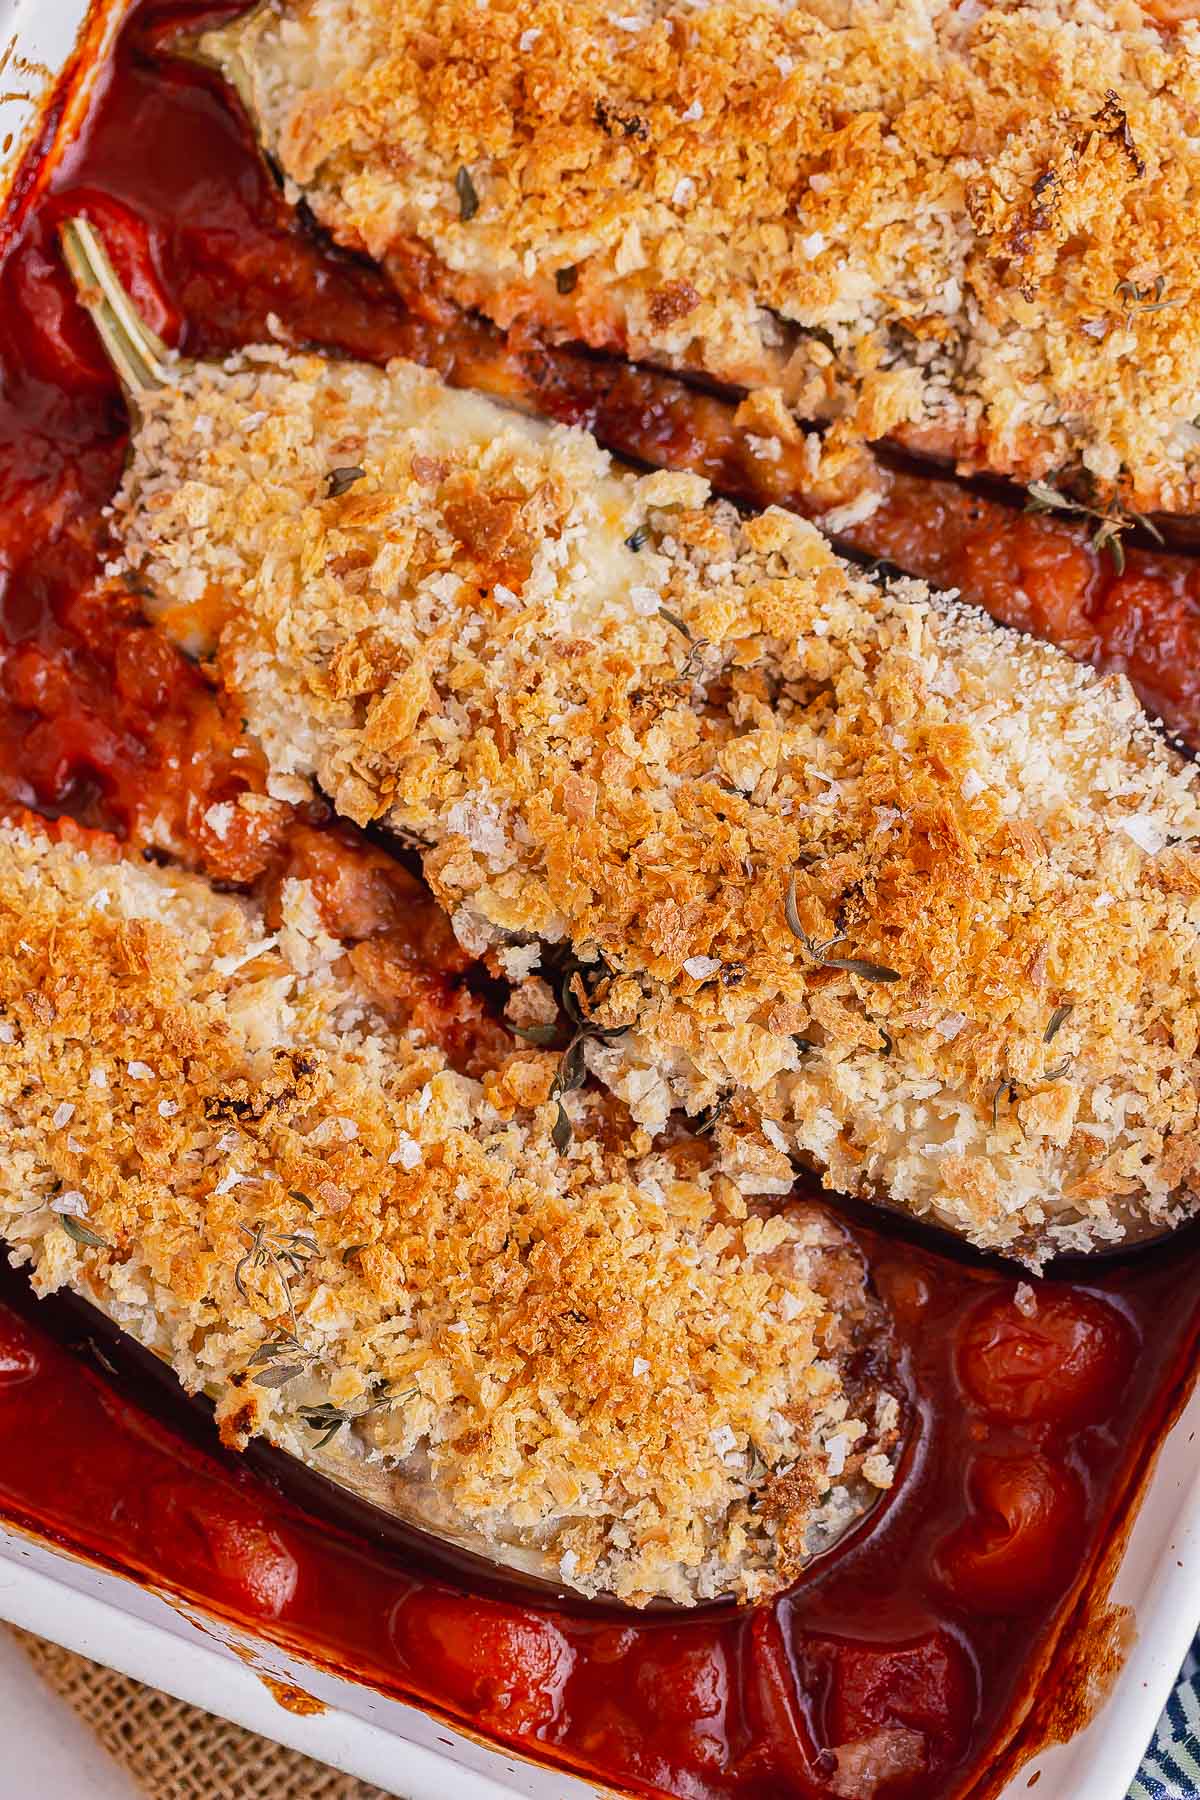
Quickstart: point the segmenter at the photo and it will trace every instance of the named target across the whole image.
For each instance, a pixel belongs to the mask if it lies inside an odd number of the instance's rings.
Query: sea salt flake
[[[717,974],[722,966],[720,959],[705,955],[696,955],[686,959],[683,964],[684,971],[695,980],[704,981]]]
[[[829,1439],[827,1446],[829,1476],[835,1478],[841,1475],[844,1470],[849,1447],[849,1439],[844,1433]]]
[[[775,1121],[765,1118],[762,1122],[763,1133],[774,1147],[781,1152],[786,1154],[788,1150],[787,1140],[781,1128]]]
[[[401,1133],[395,1146],[388,1159],[389,1163],[410,1170],[418,1166],[423,1161],[423,1152],[419,1143],[407,1134]]]
[[[1036,1315],[1038,1308],[1038,1303],[1035,1291],[1031,1285],[1025,1282],[1020,1282],[1014,1292],[1013,1303],[1016,1309],[1027,1318],[1031,1318]]]
[[[1146,814],[1136,814],[1119,820],[1119,827],[1129,838],[1149,855],[1155,855],[1162,849],[1167,837],[1157,821]]]
[[[56,1197],[50,1204],[50,1210],[61,1216],[87,1217],[88,1205],[84,1194],[78,1190],[68,1190]]]

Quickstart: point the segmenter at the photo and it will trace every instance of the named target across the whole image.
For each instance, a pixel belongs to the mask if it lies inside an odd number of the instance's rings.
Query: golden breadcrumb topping
[[[589,1005],[623,1038],[588,1042],[587,1061],[652,1132],[680,1105],[692,1113],[730,1102],[715,1132],[725,1168],[760,1193],[787,1192],[793,1158],[815,1162],[836,1189],[876,1194],[1032,1260],[1168,1225],[1194,1206],[1199,1149],[1195,1055],[1200,1034],[1200,820],[1195,773],[1150,730],[1123,678],[1100,679],[1051,647],[1015,635],[910,581],[883,588],[843,564],[811,527],[778,510],[743,521],[690,474],[621,475],[583,433],[544,428],[403,363],[384,371],[267,351],[190,371],[148,401],[114,517],[126,560],[156,592],[169,626],[188,630],[199,606],[220,628],[219,662],[286,797],[314,778],[358,822],[378,819],[426,844],[425,872],[471,950],[533,938],[568,941],[592,969]]]
[[[1022,480],[1069,478],[1099,501],[1118,491],[1130,507],[1195,510],[1200,501],[1200,255],[1192,222],[1200,168],[1200,26],[1192,18],[1165,32],[1131,0],[1050,0],[1043,4],[820,0],[780,8],[770,0],[504,0],[270,0],[205,44],[242,92],[269,151],[335,238],[386,263],[404,287],[433,285],[506,326],[524,318],[550,333],[747,385],[776,385],[793,408],[875,438],[888,434]]]
[[[288,882],[274,933],[251,902],[216,894],[200,880],[121,858],[105,840],[0,828],[0,1227],[16,1262],[31,1262],[40,1292],[68,1283],[174,1366],[185,1386],[212,1394],[226,1440],[240,1446],[256,1431],[444,1535],[590,1591],[687,1601],[731,1591],[753,1598],[781,1584],[892,1475],[880,1445],[894,1443],[900,1409],[878,1386],[843,1386],[842,1363],[880,1340],[883,1320],[846,1236],[812,1206],[764,1218],[694,1139],[654,1147],[645,1131],[606,1129],[606,1096],[567,1098],[577,1131],[562,1154],[552,1140],[551,1057],[521,1050],[481,1084],[455,1074],[417,1036],[389,1030],[364,1001],[304,882]]]

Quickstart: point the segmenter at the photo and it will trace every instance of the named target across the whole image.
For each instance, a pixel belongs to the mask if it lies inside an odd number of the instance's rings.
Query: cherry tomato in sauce
[[[664,1781],[664,1770],[697,1777],[719,1773],[727,1760],[726,1723],[730,1697],[730,1669],[722,1642],[694,1629],[689,1631],[657,1630],[641,1638],[631,1633],[625,1651],[615,1660],[623,1663],[615,1680],[589,1684],[587,1697],[576,1702],[588,1715],[587,1737],[597,1761],[645,1780]],[[598,1707],[590,1701],[596,1692],[603,1696]],[[620,1687],[619,1702],[610,1690]]]
[[[869,1795],[920,1778],[925,1784],[952,1766],[962,1753],[976,1705],[977,1677],[963,1648],[946,1630],[935,1630],[908,1641],[885,1645],[813,1638],[800,1644],[797,1657],[808,1690],[823,1695],[818,1714],[821,1736],[837,1767],[830,1790],[837,1795]]]
[[[1041,1285],[1024,1310],[1005,1294],[988,1297],[971,1315],[960,1340],[956,1371],[966,1395],[989,1415],[1008,1422],[1040,1422],[1079,1426],[1111,1415],[1116,1409],[1132,1363],[1136,1342],[1131,1326],[1114,1307],[1087,1292]]]
[[[41,1370],[36,1347],[31,1340],[21,1321],[6,1308],[0,1307],[0,1406],[9,1394],[35,1380]]]
[[[934,1566],[945,1588],[963,1605],[991,1614],[1019,1614],[1027,1611],[1033,1599],[1066,1588],[1077,1567],[1076,1550],[1084,1519],[1084,1497],[1080,1481],[1071,1471],[1040,1455],[1022,1456],[981,1456],[973,1466],[967,1483],[971,1510],[963,1524],[944,1541],[935,1554]]]
[[[391,1620],[391,1635],[398,1654],[422,1685],[469,1708],[506,1733],[538,1733],[551,1726],[559,1714],[563,1690],[573,1665],[573,1654],[567,1639],[553,1621],[528,1610],[433,1590],[412,1592],[396,1603]]]
[[[151,1535],[161,1541],[170,1540],[172,1561],[189,1563],[206,1588],[215,1574],[228,1604],[250,1616],[275,1620],[285,1613],[296,1592],[299,1576],[297,1561],[280,1536],[259,1514],[252,1503],[224,1490],[182,1482],[165,1482],[152,1489],[147,1497]]]

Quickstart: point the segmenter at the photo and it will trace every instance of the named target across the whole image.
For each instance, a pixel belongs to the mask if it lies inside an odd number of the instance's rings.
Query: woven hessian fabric
[[[25,1632],[16,1631],[15,1635],[46,1683],[79,1714],[105,1748],[151,1800],[388,1800],[383,1792],[244,1729]]]

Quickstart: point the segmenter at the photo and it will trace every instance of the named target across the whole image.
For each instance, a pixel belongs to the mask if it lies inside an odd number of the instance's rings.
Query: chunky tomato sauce
[[[18,1277],[5,1274],[0,1302],[0,1512],[28,1529],[240,1621],[314,1661],[417,1701],[522,1750],[633,1789],[703,1800],[936,1800],[985,1791],[1000,1768],[1101,1555],[1122,1523],[1190,1373],[1200,1321],[1197,1237],[1035,1284],[919,1241],[909,1231],[858,1224],[876,1284],[894,1311],[914,1423],[901,1478],[873,1513],[772,1606],[649,1616],[556,1601],[466,1571],[428,1546],[354,1529],[351,1508],[330,1518],[304,1483],[221,1451],[206,1417],[113,1369],[122,1358],[67,1306],[33,1301]],[[507,1040],[486,980],[459,949],[420,883],[393,855],[330,820],[325,809],[262,808],[232,839],[212,822],[214,805],[264,788],[263,765],[205,676],[146,627],[137,597],[103,583],[103,505],[120,475],[126,427],[118,393],[56,255],[57,222],[80,209],[95,219],[148,320],[189,353],[202,355],[270,335],[376,358],[402,353],[595,428],[612,444],[647,461],[691,462],[732,492],[812,509],[793,467],[757,461],[733,427],[731,406],[654,374],[498,340],[484,325],[446,319],[417,292],[404,304],[375,271],[329,250],[284,204],[240,116],[211,76],[167,54],[167,32],[217,12],[142,0],[132,10],[81,135],[45,180],[27,178],[10,218],[0,281],[0,806],[72,817],[271,897],[287,872],[315,880],[326,915],[380,999],[438,1036],[460,1067],[479,1066]],[[1132,549],[1122,576],[1071,525],[1031,518],[947,480],[892,474],[886,504],[849,534],[860,550],[962,588],[991,609],[1133,678],[1200,741],[1200,569],[1190,558]]]

